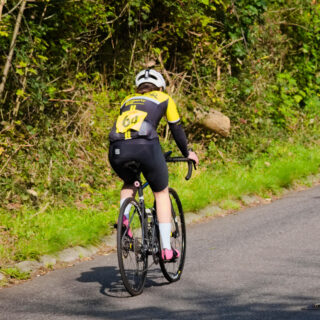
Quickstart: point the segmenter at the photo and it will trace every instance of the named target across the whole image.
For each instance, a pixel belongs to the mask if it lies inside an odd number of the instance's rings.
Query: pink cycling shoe
[[[131,238],[133,238],[133,235],[131,230],[130,227],[128,228],[129,222],[129,221],[124,215],[123,217],[123,224],[128,230],[127,233],[127,235]]]
[[[167,249],[163,249],[161,253],[161,254],[163,261],[167,262],[171,262],[173,261],[180,256],[180,252],[176,249],[174,249],[172,248],[171,250]]]

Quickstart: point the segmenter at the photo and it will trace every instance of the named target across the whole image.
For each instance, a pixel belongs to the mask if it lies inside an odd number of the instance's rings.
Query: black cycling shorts
[[[136,178],[135,174],[124,166],[125,163],[131,161],[136,161],[140,163],[141,167],[141,171],[150,185],[151,189],[155,192],[163,191],[168,185],[168,168],[158,139],[153,139],[151,140],[139,138],[140,139],[134,139],[117,141],[110,144],[109,153],[109,160],[112,167],[119,177],[127,184],[133,184]]]

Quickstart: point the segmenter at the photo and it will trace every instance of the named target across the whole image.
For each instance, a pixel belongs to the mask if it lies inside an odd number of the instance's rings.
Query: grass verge
[[[270,195],[279,193],[283,188],[288,188],[294,183],[308,176],[319,172],[320,162],[320,151],[318,143],[308,147],[292,144],[287,145],[275,144],[268,149],[266,153],[252,162],[250,166],[230,162],[217,165],[216,168],[208,169],[203,173],[200,169],[197,173],[196,171],[191,183],[184,181],[181,176],[176,176],[172,182],[173,186],[177,188],[183,201],[185,211],[195,211],[205,206],[210,202],[215,202],[219,203],[223,201],[239,199],[244,195],[253,194],[263,197],[269,197]],[[180,175],[181,170],[176,170],[176,175]]]
[[[22,272],[20,271],[16,268],[3,268],[5,269],[0,269],[1,272],[6,275],[12,278],[19,280],[25,280],[29,278],[30,277],[30,273],[28,272]]]
[[[307,147],[299,144],[286,144],[274,143],[263,155],[251,162],[250,166],[237,163],[232,161],[216,164],[215,167],[209,165],[194,172],[193,178],[188,182],[183,179],[187,169],[184,164],[170,164],[170,184],[178,191],[183,203],[185,211],[196,211],[213,202],[219,203],[223,206],[230,206],[233,200],[239,199],[245,194],[254,194],[264,197],[279,193],[282,188],[286,188],[309,175],[319,173],[320,157],[319,145],[315,143]],[[114,190],[93,191],[90,197],[81,204],[81,208],[77,206],[66,208],[51,208],[43,212],[25,209],[18,212],[0,212],[0,267],[16,261],[29,260],[35,260],[45,254],[52,254],[70,246],[95,244],[105,235],[110,233],[118,213],[119,182]],[[147,198],[151,199],[149,191]]]

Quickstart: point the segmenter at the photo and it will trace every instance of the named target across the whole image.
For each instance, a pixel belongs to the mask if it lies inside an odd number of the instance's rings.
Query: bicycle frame
[[[143,190],[150,185],[148,182],[142,183],[139,176],[138,179],[134,182],[134,186],[138,189],[139,205],[141,209],[142,216],[144,228],[143,233],[144,233],[143,237],[145,242],[144,245],[144,250],[146,254],[153,256],[153,259],[156,264],[159,262],[159,257],[157,257],[159,250],[160,246],[159,231],[157,228],[158,222],[155,210],[153,207],[150,212],[146,210]],[[150,214],[151,216],[150,227],[148,217]]]

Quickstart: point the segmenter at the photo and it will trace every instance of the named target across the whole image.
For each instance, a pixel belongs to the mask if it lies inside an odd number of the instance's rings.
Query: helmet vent
[[[142,70],[136,77],[136,84],[137,88],[140,84],[147,82],[151,83],[160,88],[162,87],[164,90],[166,86],[165,81],[161,74],[153,69],[145,69],[147,70]]]

